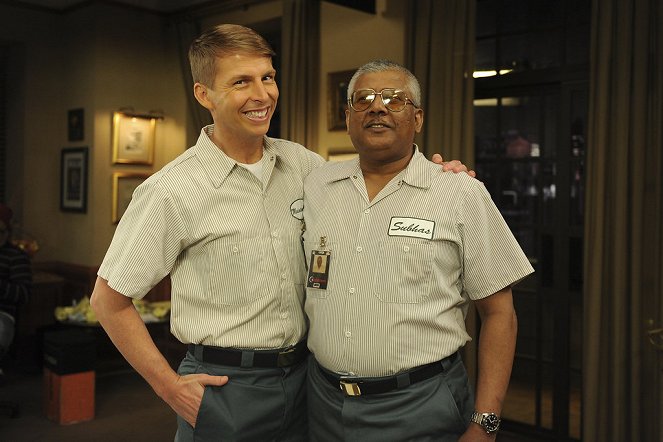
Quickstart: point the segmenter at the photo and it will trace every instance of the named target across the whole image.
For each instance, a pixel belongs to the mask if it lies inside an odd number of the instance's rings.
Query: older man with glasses
[[[393,62],[375,61],[360,67],[349,83],[346,117],[348,132],[360,158],[321,166],[309,174],[304,184],[305,252],[311,267],[318,256],[326,256],[325,269],[309,273],[305,310],[310,322],[308,344],[311,351],[308,374],[309,438],[315,441],[355,441],[492,440],[495,436],[512,366],[516,339],[516,319],[510,286],[534,271],[481,182],[463,174],[440,174],[438,167],[426,160],[412,141],[423,125],[419,83],[408,70]],[[463,321],[469,301],[475,304],[482,320],[479,348],[479,375],[475,401],[458,351],[470,340]]]

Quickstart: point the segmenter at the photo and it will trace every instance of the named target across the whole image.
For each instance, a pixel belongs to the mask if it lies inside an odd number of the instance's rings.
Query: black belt
[[[458,356],[458,352],[455,353],[439,361],[417,367],[408,371],[389,377],[376,379],[366,378],[356,378],[339,375],[331,372],[319,365],[321,374],[335,387],[340,388],[343,393],[348,396],[359,396],[363,395],[384,393],[401,388],[404,388],[412,384],[426,380],[448,369],[455,361]]]
[[[192,344],[188,344],[188,350],[196,359],[206,363],[246,368],[269,368],[286,367],[296,365],[305,360],[308,353],[306,341],[304,340],[294,346],[282,349],[274,350],[245,350],[217,347]]]

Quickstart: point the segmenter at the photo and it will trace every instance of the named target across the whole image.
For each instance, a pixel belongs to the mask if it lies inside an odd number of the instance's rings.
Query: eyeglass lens
[[[363,89],[355,91],[352,95],[351,100],[351,105],[354,110],[361,111],[368,109],[377,96],[380,95],[383,103],[386,108],[391,111],[398,112],[403,110],[408,102],[404,92],[396,89],[387,88],[378,93],[371,89]]]

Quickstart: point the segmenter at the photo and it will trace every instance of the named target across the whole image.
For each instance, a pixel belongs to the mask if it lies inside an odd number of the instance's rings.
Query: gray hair
[[[415,106],[419,107],[421,103],[421,90],[420,85],[417,79],[408,69],[397,63],[387,60],[374,60],[363,65],[355,72],[348,85],[347,96],[348,101],[351,97],[356,83],[359,77],[365,74],[389,71],[397,71],[406,75],[406,91]]]

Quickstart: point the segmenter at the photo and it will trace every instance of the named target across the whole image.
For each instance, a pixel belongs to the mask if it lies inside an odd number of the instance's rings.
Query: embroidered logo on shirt
[[[432,239],[436,222],[423,219],[404,217],[392,217],[390,223],[388,234],[390,236],[403,236],[420,238],[425,239]]]
[[[303,199],[296,199],[290,206],[290,212],[292,216],[300,220],[303,220],[303,217],[304,203]]]

